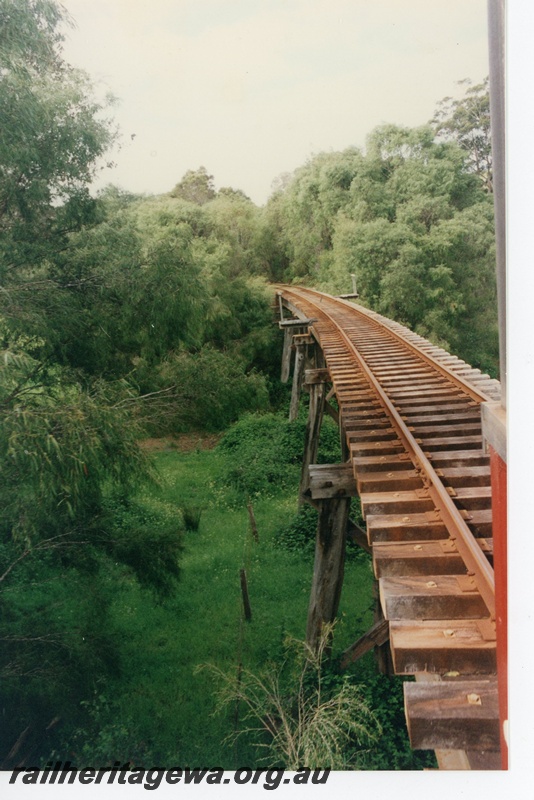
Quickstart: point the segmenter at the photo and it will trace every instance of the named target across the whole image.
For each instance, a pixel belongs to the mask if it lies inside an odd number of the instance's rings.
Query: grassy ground
[[[235,676],[239,663],[255,673],[273,662],[281,662],[287,635],[304,640],[309,595],[313,570],[313,551],[283,549],[275,545],[276,533],[295,516],[299,467],[291,464],[286,474],[293,487],[253,501],[260,542],[251,537],[246,503],[218,480],[228,465],[228,454],[219,448],[211,449],[216,442],[190,441],[184,453],[171,442],[150,443],[162,483],[143,498],[146,503],[180,519],[182,507],[202,507],[199,530],[185,531],[180,580],[173,598],[157,605],[126,576],[112,606],[121,655],[121,670],[114,682],[95,688],[95,698],[87,708],[93,719],[93,734],[86,728],[73,740],[71,750],[79,762],[102,764],[117,760],[141,766],[231,768],[264,766],[259,757],[265,753],[244,736],[235,744],[227,739],[242,722],[232,709],[216,715],[216,685],[210,672],[198,667],[209,663]],[[359,760],[364,769],[418,769],[435,764],[431,754],[410,751],[405,727],[401,679],[377,675],[371,653],[348,670],[352,681],[358,683],[384,731],[377,744]],[[333,647],[334,658],[372,624],[372,570],[369,558],[361,553],[347,558],[344,583]],[[246,568],[252,613],[252,622],[244,622],[239,572]]]
[[[187,766],[218,765],[229,769],[254,763],[258,755],[247,745],[234,746],[224,741],[235,720],[223,715],[213,716],[215,704],[213,679],[205,672],[197,672],[197,666],[210,662],[225,670],[236,670],[239,661],[253,670],[280,656],[287,633],[303,640],[314,558],[275,547],[272,540],[276,530],[296,512],[296,492],[259,500],[253,504],[259,533],[259,544],[250,535],[247,507],[229,507],[223,503],[225,495],[213,486],[225,457],[216,450],[195,450],[191,452],[167,451],[154,454],[163,485],[150,494],[150,504],[172,508],[178,516],[183,505],[203,507],[199,531],[185,532],[185,549],[181,561],[182,573],[176,596],[155,608],[142,592],[132,588],[118,594],[114,608],[124,636],[123,674],[113,713],[115,719],[126,720],[124,732],[112,724],[101,731],[102,747],[113,747],[118,757],[131,757],[132,738],[136,741],[132,752],[138,761],[145,754],[167,764]],[[340,611],[341,621],[336,631],[335,651],[342,650],[370,625],[372,572],[368,561],[348,560]],[[251,623],[243,623],[239,569],[247,569],[252,616]],[[129,751],[121,751],[121,738],[128,742]]]

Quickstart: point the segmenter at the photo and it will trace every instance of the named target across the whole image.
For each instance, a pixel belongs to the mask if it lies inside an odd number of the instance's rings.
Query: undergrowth
[[[257,447],[257,427],[286,434],[285,470],[298,447],[290,448],[292,433],[275,414],[248,418],[229,434],[225,445],[212,450],[191,453],[161,452],[155,458],[161,482],[137,501],[149,522],[151,510],[181,532],[180,578],[174,592],[156,604],[148,602],[147,594],[124,574],[119,590],[114,591],[111,610],[116,630],[120,633],[120,657],[117,676],[95,687],[82,709],[84,724],[65,732],[64,746],[54,754],[59,758],[73,758],[87,766],[101,766],[115,761],[185,767],[220,765],[226,769],[261,766],[264,748],[256,737],[245,733],[236,740],[234,735],[247,726],[243,708],[214,716],[217,700],[213,683],[196,668],[208,662],[223,673],[236,676],[241,669],[254,677],[270,663],[280,668],[287,656],[286,638],[303,640],[312,575],[313,508],[301,512],[302,530],[296,524],[288,534],[286,521],[295,519],[299,465],[293,463],[293,482],[255,495],[253,504],[260,542],[251,536],[244,492],[234,495],[242,501],[231,506],[211,491],[237,466],[234,456],[244,439],[250,452]],[[372,662],[353,665],[344,677],[337,672],[336,657],[372,625],[372,573],[367,560],[347,558],[332,659],[323,669],[322,686],[332,697],[345,682],[377,718],[383,732],[378,740],[359,749],[359,767],[366,769],[420,769],[426,758],[409,750],[402,707],[402,691],[393,680],[374,674]],[[246,569],[252,614],[251,623],[243,623],[239,570]],[[197,531],[184,529],[181,508],[202,508],[202,522]],[[126,534],[131,512],[125,507],[120,523]],[[353,765],[351,743],[344,756],[347,766]],[[281,546],[281,530],[286,526],[286,546]],[[271,447],[266,433],[266,450]],[[301,546],[303,536],[308,552]]]

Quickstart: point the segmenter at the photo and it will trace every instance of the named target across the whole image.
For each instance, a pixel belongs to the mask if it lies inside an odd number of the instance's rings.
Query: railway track
[[[416,676],[416,682],[405,683],[405,703],[408,728],[413,747],[435,750],[445,766],[450,751],[464,754],[465,766],[473,768],[498,768],[499,729],[496,676],[495,594],[492,561],[492,523],[490,469],[481,432],[481,403],[500,399],[500,383],[400,325],[358,305],[308,289],[280,286],[275,288],[286,306],[297,318],[314,320],[309,329],[322,349],[335,395],[373,556],[383,615],[389,622],[390,645],[395,673]]]

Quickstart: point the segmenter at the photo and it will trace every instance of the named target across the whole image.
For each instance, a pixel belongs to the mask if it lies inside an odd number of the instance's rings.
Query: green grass
[[[98,699],[103,693],[96,689],[94,712],[101,730],[91,753],[114,758],[184,766],[219,765],[228,769],[257,764],[258,753],[243,740],[239,748],[224,742],[234,723],[232,716],[215,715],[215,685],[208,673],[196,671],[199,664],[212,663],[225,670],[235,670],[239,661],[253,671],[280,657],[286,634],[304,639],[314,557],[279,549],[272,544],[275,531],[296,512],[296,491],[254,501],[254,508],[259,534],[259,544],[252,540],[246,506],[225,505],[224,494],[212,489],[224,464],[224,455],[216,450],[190,453],[164,452],[155,457],[163,485],[144,498],[152,505],[178,514],[184,504],[203,507],[199,530],[185,532],[180,581],[175,595],[163,604],[154,605],[147,594],[132,585],[118,593],[114,604],[115,619],[122,636],[122,673],[115,687],[106,686],[105,697],[115,696],[110,706]],[[371,606],[372,573],[368,561],[348,560],[334,648],[338,653],[366,629],[372,621]],[[239,570],[246,568],[253,620],[249,623],[243,622]]]

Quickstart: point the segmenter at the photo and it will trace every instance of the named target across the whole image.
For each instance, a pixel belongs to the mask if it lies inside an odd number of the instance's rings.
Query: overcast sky
[[[120,101],[114,113],[123,135],[123,147],[116,157],[117,167],[102,178],[136,192],[158,193],[170,190],[186,171],[204,165],[214,176],[216,185],[243,189],[258,205],[266,201],[276,176],[301,166],[313,153],[364,145],[367,134],[378,124],[389,122],[410,126],[427,123],[441,97],[459,92],[456,82],[468,76],[478,83],[487,73],[486,0],[61,0],[77,24],[68,34],[65,51],[68,62],[86,69],[97,83],[113,92]]]

